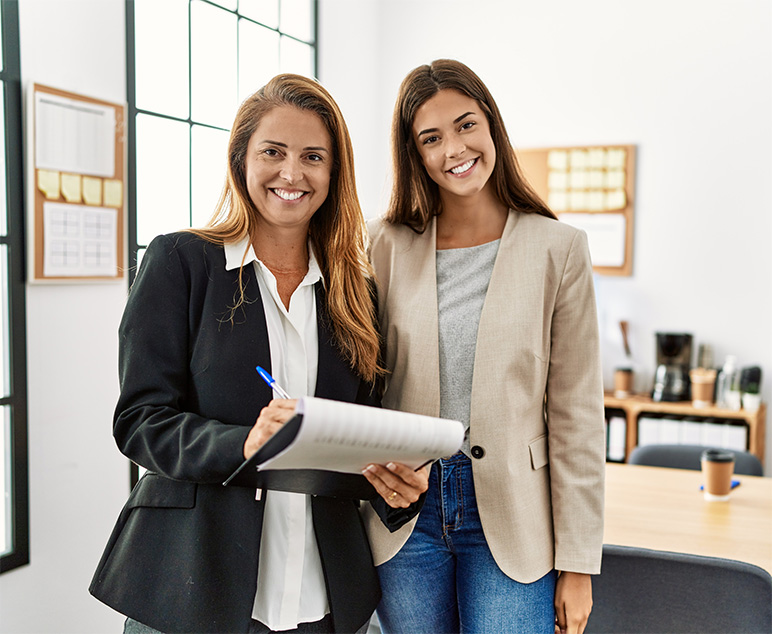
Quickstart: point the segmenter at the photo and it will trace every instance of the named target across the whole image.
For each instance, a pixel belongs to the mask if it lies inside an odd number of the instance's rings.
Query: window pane
[[[236,11],[237,7],[237,0],[211,0],[209,1],[224,8],[229,10]]]
[[[136,173],[137,237],[138,243],[146,245],[156,235],[189,227],[190,207],[190,153],[189,124],[141,114],[136,119]]]
[[[188,0],[135,0],[135,69],[136,107],[186,119],[189,115],[188,16]]]
[[[137,268],[138,270],[141,265],[141,263],[146,250],[145,248],[139,248],[137,252]]]
[[[192,77],[192,98],[191,111],[193,120],[215,126],[230,128],[233,116],[238,104],[237,66],[237,19],[235,15],[213,6],[198,1],[191,4],[192,40],[191,55]]]
[[[244,16],[256,21],[271,28],[278,28],[279,16],[278,0],[239,0],[239,13]]]
[[[6,182],[7,176],[5,150],[5,112],[4,108],[0,108],[0,235],[7,236],[7,193]],[[0,85],[0,103],[4,103],[5,99],[5,84]]]
[[[0,396],[7,397],[11,395],[10,378],[11,373],[10,354],[10,342],[9,293],[8,281],[9,277],[8,264],[8,247],[5,245],[0,245],[0,388],[1,392]]]
[[[230,132],[197,126],[193,126],[192,131],[192,226],[201,227],[208,221],[214,211],[225,181],[227,156],[227,145]]]
[[[239,103],[267,83],[268,80],[279,72],[279,33],[245,20],[241,20],[239,24]]]
[[[280,7],[280,30],[285,33],[306,41],[311,42],[313,38],[313,7],[312,0],[281,0]]]
[[[280,43],[280,66],[281,72],[287,72],[300,74],[309,77],[314,77],[313,69],[314,67],[313,58],[313,47],[296,41],[290,38],[282,36]]]
[[[5,555],[13,550],[13,540],[12,527],[14,523],[13,518],[13,505],[11,435],[9,409],[6,405],[0,408],[0,490],[4,496],[0,507],[0,556]]]

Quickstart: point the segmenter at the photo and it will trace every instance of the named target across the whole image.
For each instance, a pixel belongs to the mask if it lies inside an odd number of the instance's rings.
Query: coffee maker
[[[691,362],[692,335],[685,333],[658,333],[656,335],[656,357],[657,365],[652,393],[652,400],[673,402],[690,400],[690,386],[689,373]]]

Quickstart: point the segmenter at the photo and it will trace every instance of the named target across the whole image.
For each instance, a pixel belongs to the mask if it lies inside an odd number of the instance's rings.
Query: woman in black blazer
[[[89,588],[93,596],[127,616],[126,632],[269,632],[271,628],[253,617],[266,498],[274,493],[221,485],[292,413],[294,401],[275,400],[255,369],[259,364],[275,374],[292,363],[290,348],[280,355],[281,368],[272,365],[278,332],[275,319],[311,283],[314,270],[318,279],[303,297],[312,310],[305,318],[319,342],[308,354],[309,395],[378,406],[379,348],[365,247],[365,229],[356,194],[350,138],[341,114],[328,92],[311,79],[281,74],[241,105],[231,132],[226,185],[214,217],[206,228],[156,237],[149,246],[131,290],[119,332],[121,392],[114,419],[114,435],[121,452],[148,470],[132,492],[120,516]],[[356,500],[309,495],[313,530],[320,568],[315,608],[326,612],[321,620],[306,622],[296,615],[298,632],[353,632],[364,629],[381,595]],[[427,476],[398,464],[390,470],[376,465],[366,475],[381,496],[370,502],[386,526],[395,531],[420,510]],[[269,294],[265,279],[276,284]]]

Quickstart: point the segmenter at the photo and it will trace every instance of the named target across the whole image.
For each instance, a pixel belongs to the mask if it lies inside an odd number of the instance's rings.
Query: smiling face
[[[429,99],[417,109],[412,128],[415,143],[429,177],[439,186],[441,198],[475,196],[490,186],[490,177],[495,166],[496,153],[487,118],[477,101],[456,90],[445,88]]]
[[[248,193],[258,211],[257,226],[262,228],[291,229],[306,232],[312,216],[326,199],[329,190],[333,161],[333,145],[325,124],[317,114],[291,106],[277,106],[265,114],[249,140],[245,162],[245,174]]]

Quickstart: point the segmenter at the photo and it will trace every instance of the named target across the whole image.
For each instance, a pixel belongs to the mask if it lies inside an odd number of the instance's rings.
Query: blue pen
[[[278,396],[283,399],[292,399],[283,388],[277,384],[275,380],[265,369],[260,366],[257,366],[256,369],[259,374]]]

